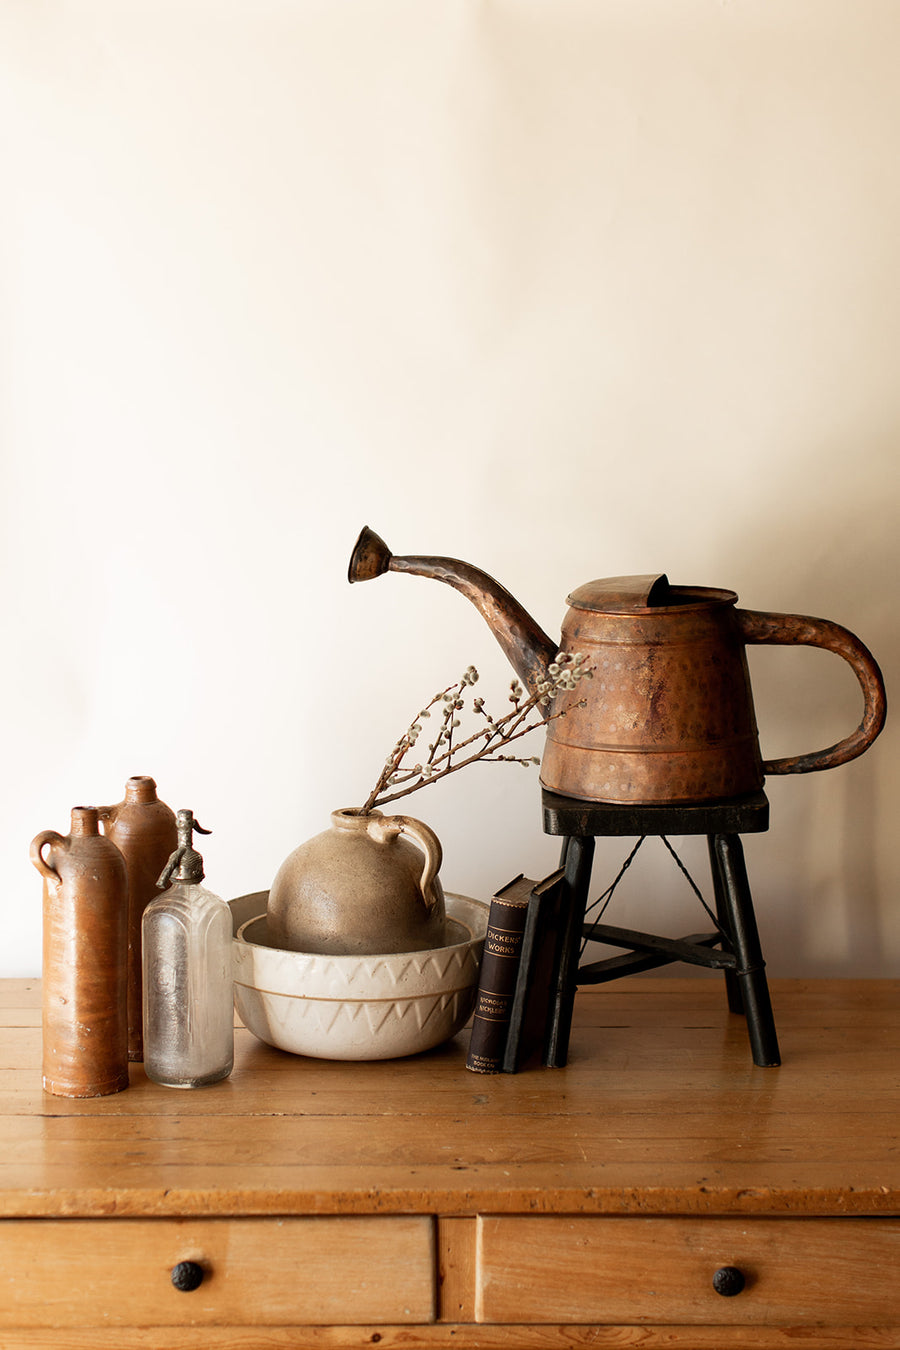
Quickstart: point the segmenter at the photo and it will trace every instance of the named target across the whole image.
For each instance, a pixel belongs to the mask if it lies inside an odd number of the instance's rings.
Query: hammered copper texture
[[[763,773],[744,645],[733,609],[734,593],[706,593],[698,605],[622,614],[600,614],[571,607],[563,626],[561,645],[565,650],[584,652],[594,672],[585,707],[577,706],[585,696],[585,686],[557,695],[553,710],[562,714],[549,723],[540,780],[547,789],[583,799],[619,803],[687,802],[732,797],[760,789]]]

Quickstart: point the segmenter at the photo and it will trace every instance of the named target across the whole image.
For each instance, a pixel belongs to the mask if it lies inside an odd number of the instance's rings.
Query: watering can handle
[[[860,640],[848,630],[831,621],[811,617],[739,610],[737,615],[746,644],[809,645],[823,648],[839,655],[850,664],[860,684],[865,702],[863,718],[854,732],[835,744],[821,751],[763,762],[763,772],[768,775],[810,772],[835,767],[856,758],[870,746],[883,728],[886,715],[886,695],[882,674],[872,655]]]

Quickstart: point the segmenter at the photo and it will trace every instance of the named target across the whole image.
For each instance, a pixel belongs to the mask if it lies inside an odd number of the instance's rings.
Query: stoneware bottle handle
[[[799,615],[786,615],[740,610],[737,614],[745,642],[749,644],[808,645],[824,648],[837,654],[850,664],[861,686],[865,703],[863,718],[856,730],[844,739],[821,751],[767,761],[763,765],[764,774],[802,773],[835,767],[856,758],[870,746],[882,729],[886,715],[886,693],[880,669],[864,644],[848,630],[831,621]]]
[[[57,870],[44,859],[43,850],[46,845],[51,844],[58,846],[67,847],[68,841],[56,831],[48,830],[37,835],[32,842],[30,848],[30,859],[35,867],[48,882],[54,885],[58,885],[61,879]]]
[[[424,853],[425,863],[419,884],[423,900],[428,911],[432,909],[437,900],[437,895],[433,884],[436,878],[442,862],[442,848],[439,840],[433,831],[421,821],[407,816],[397,815],[383,818],[382,828],[394,835],[402,833],[410,836]]]

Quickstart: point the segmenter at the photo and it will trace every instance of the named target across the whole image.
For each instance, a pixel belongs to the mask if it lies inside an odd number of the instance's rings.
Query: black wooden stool
[[[560,870],[535,889],[529,902],[521,961],[503,1067],[506,1072],[516,1072],[526,1048],[525,1031],[530,1004],[539,1006],[543,1025],[538,1031],[545,1066],[556,1067],[566,1064],[574,1000],[578,985],[593,984],[680,961],[724,971],[729,1010],[745,1014],[754,1064],[764,1067],[779,1065],[780,1056],[760,943],[739,835],[768,829],[769,802],[763,792],[715,803],[658,805],[619,805],[587,802],[543,791],[544,832],[564,837]],[[716,909],[716,931],[674,940],[601,924],[584,925],[596,837],[707,835]],[[578,966],[584,937],[625,950],[628,954]]]

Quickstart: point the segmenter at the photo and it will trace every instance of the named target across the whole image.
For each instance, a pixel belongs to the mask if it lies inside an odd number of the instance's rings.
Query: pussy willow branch
[[[529,761],[513,756],[497,756],[486,753],[487,745],[480,750],[455,764],[449,764],[437,773],[424,777],[412,787],[407,787],[391,794],[380,796],[372,796],[363,811],[371,810],[371,806],[388,804],[410,793],[440,780],[476,761],[497,762],[502,759],[527,764]],[[566,714],[568,709],[552,714],[503,738],[501,744],[505,745]],[[450,757],[448,752],[434,763]],[[578,704],[572,706],[584,706],[584,699]],[[485,733],[479,732],[477,738],[483,737]],[[456,749],[457,753],[463,746],[458,745]],[[470,737],[466,744],[476,737]]]
[[[522,701],[524,691],[518,680],[512,680],[510,698],[514,708],[498,720],[492,717],[481,698],[474,699],[473,708],[487,723],[454,745],[453,732],[460,722],[455,714],[463,709],[465,689],[478,681],[478,672],[471,665],[459,680],[434,696],[403,734],[388,757],[361,812],[367,813],[377,805],[390,803],[479,760],[518,762],[524,765],[540,762],[535,759],[497,753],[500,749],[568,711],[539,715],[538,720],[528,723],[529,716],[538,705],[546,706],[563,689],[573,689],[582,677],[592,677],[592,671],[584,666],[582,654],[562,654],[548,667],[548,678],[542,682],[535,693]],[[400,766],[423,730],[421,720],[431,716],[431,709],[442,701],[444,708],[437,734],[425,761],[405,770]],[[479,747],[460,760],[459,753],[474,745]]]
[[[394,776],[407,752],[416,741],[409,736],[412,728],[408,728],[395,746],[363,808],[363,813],[367,813],[373,806],[378,794]],[[436,693],[414,721],[412,727],[416,726],[421,718],[430,716],[430,710],[439,702],[445,700],[452,690],[459,691],[460,681]],[[432,748],[427,763],[430,763],[440,738]]]

